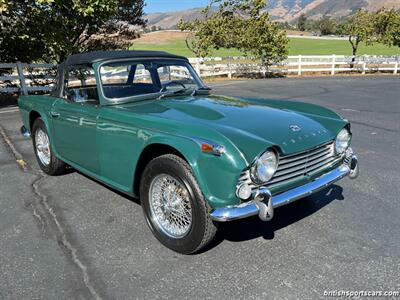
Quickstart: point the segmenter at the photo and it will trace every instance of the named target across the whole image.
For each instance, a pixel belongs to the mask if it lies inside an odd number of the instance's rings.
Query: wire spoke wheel
[[[160,174],[155,177],[150,184],[149,195],[151,216],[154,222],[160,230],[170,237],[178,239],[184,237],[189,231],[192,225],[192,207],[188,190],[182,183],[172,176],[165,174]]]
[[[35,144],[38,158],[43,165],[47,166],[50,164],[51,156],[49,139],[47,134],[40,128],[38,128],[35,133]]]

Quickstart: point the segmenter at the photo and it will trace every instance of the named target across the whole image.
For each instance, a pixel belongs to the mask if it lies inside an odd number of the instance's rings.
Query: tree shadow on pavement
[[[313,214],[335,200],[344,200],[343,193],[342,195],[343,190],[340,186],[334,185],[317,193],[288,205],[279,208],[275,210],[275,215],[273,220],[269,222],[262,222],[257,216],[240,220],[219,224],[219,229],[216,237],[212,243],[200,252],[205,252],[215,247],[225,240],[236,242],[241,242],[262,237],[265,239],[270,240],[274,238],[275,232],[281,229],[299,221]]]
[[[17,95],[12,95],[4,94],[0,93],[0,108],[4,108],[6,107],[13,106],[17,105]]]

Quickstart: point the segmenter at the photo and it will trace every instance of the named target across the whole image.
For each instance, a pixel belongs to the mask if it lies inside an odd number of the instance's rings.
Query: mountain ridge
[[[400,11],[400,0],[270,0],[267,5],[266,9],[270,14],[273,20],[285,22],[291,22],[295,20],[302,14],[304,14],[311,19],[319,19],[325,16],[336,18],[349,16],[359,9],[362,8],[372,11],[377,10],[383,7],[388,8],[393,8]],[[194,9],[170,12],[151,13],[146,15],[148,22],[148,26],[153,26],[160,27],[164,29],[174,29],[179,20],[190,21],[202,17],[201,8],[192,8]]]

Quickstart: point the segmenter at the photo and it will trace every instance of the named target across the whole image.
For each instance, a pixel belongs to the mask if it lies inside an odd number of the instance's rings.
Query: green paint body
[[[330,110],[311,104],[288,101],[261,99],[237,99],[212,95],[170,97],[110,106],[100,94],[100,105],[74,103],[62,98],[50,96],[20,96],[19,105],[24,126],[30,130],[32,114],[39,113],[47,126],[54,153],[59,158],[78,170],[124,193],[135,196],[134,183],[137,163],[146,147],[156,147],[161,144],[170,146],[180,153],[190,165],[204,195],[211,207],[215,208],[239,204],[241,200],[236,197],[236,186],[240,173],[251,164],[255,158],[269,148],[274,148],[281,155],[286,155],[307,150],[334,139],[340,130],[349,123]],[[203,153],[194,138],[205,139],[225,147],[225,154],[219,156]],[[296,182],[292,182],[271,191],[276,194],[314,179],[308,178]],[[297,125],[302,128],[301,132],[293,132],[288,126]],[[51,116],[53,110],[61,115],[56,119]]]

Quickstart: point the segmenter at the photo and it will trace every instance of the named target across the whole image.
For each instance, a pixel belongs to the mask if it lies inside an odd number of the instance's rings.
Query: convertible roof
[[[68,57],[64,63],[66,65],[72,65],[89,64],[102,61],[109,60],[117,59],[134,58],[169,58],[182,59],[187,61],[187,57],[179,56],[160,51],[144,51],[126,50],[123,51],[96,51],[83,53],[79,54],[75,54]]]

